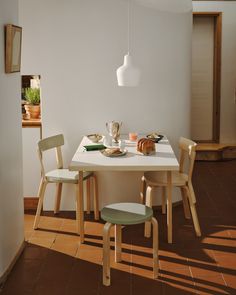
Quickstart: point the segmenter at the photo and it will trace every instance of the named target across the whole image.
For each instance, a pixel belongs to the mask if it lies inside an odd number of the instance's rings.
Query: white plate
[[[106,149],[100,151],[104,156],[109,157],[118,157],[126,155],[127,151],[126,149],[118,154],[110,154],[106,152]]]

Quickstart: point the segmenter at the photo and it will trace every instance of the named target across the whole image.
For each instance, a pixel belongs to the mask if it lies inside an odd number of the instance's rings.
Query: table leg
[[[83,191],[83,171],[79,171],[79,177],[78,188],[79,194],[78,198],[79,198],[78,202],[79,210],[79,224],[80,242],[83,243],[84,243],[84,208]]]
[[[87,193],[86,200],[87,200],[86,205],[87,214],[90,214],[90,207],[91,195],[90,186],[91,186],[90,182],[90,178],[89,177],[86,181],[86,195]]]
[[[172,178],[171,171],[167,171],[167,218],[168,236],[168,243],[172,243]]]

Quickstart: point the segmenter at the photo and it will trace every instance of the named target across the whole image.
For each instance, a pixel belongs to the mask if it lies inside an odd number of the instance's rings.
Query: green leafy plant
[[[40,89],[38,88],[26,88],[25,91],[25,98],[28,104],[34,105],[38,105],[40,102]]]

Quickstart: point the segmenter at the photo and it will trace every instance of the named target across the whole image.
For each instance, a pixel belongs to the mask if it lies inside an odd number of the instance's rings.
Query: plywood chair
[[[201,232],[197,214],[195,205],[196,203],[196,199],[192,183],[192,176],[194,165],[195,158],[196,154],[195,147],[196,149],[196,143],[188,139],[181,137],[179,141],[180,157],[180,167],[178,172],[172,172],[172,185],[180,188],[182,197],[184,210],[185,218],[190,219],[192,214],[192,218],[195,230],[197,236],[201,236]],[[142,178],[141,200],[145,200],[147,206],[152,207],[153,189],[158,187],[162,188],[162,213],[165,214],[166,212],[166,196],[167,178],[166,173],[162,172],[145,172]],[[150,237],[150,223],[146,221],[145,226],[145,236]],[[184,172],[184,168],[187,163],[188,168],[185,174]]]
[[[46,187],[48,183],[56,183],[56,194],[54,212],[55,214],[59,212],[60,206],[61,197],[62,189],[62,184],[65,183],[74,184],[76,191],[76,211],[77,231],[79,235],[79,209],[80,205],[79,202],[78,179],[78,172],[70,171],[67,169],[63,168],[63,163],[61,147],[64,145],[64,138],[62,134],[54,136],[38,141],[38,151],[41,167],[41,175],[42,175],[38,193],[39,200],[33,228],[36,229],[38,228],[39,221],[43,203],[45,191]],[[93,172],[84,172],[83,180],[87,182],[87,205],[90,204],[90,191],[91,179],[93,183],[94,197],[94,211],[95,219],[98,220],[99,218],[98,193],[97,185],[97,181],[96,177]],[[45,170],[43,162],[42,153],[51,149],[55,149],[56,151],[57,169],[45,173]]]

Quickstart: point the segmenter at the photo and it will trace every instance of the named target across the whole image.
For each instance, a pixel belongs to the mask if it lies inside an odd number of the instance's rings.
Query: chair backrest
[[[188,177],[189,181],[191,181],[194,165],[196,154],[196,146],[197,144],[193,141],[192,140],[181,137],[179,141],[180,157],[180,168],[179,170],[182,174],[184,171],[184,166],[186,162],[186,159],[188,159]]]
[[[43,139],[38,142],[38,146],[41,152],[64,145],[64,138],[62,134],[53,136]]]
[[[62,157],[61,146],[64,145],[64,136],[61,134],[53,136],[40,140],[38,143],[38,151],[41,167],[41,172],[43,177],[45,176],[45,172],[43,162],[42,156],[42,152],[55,148],[56,150],[57,168],[59,169],[63,168],[63,161]]]

